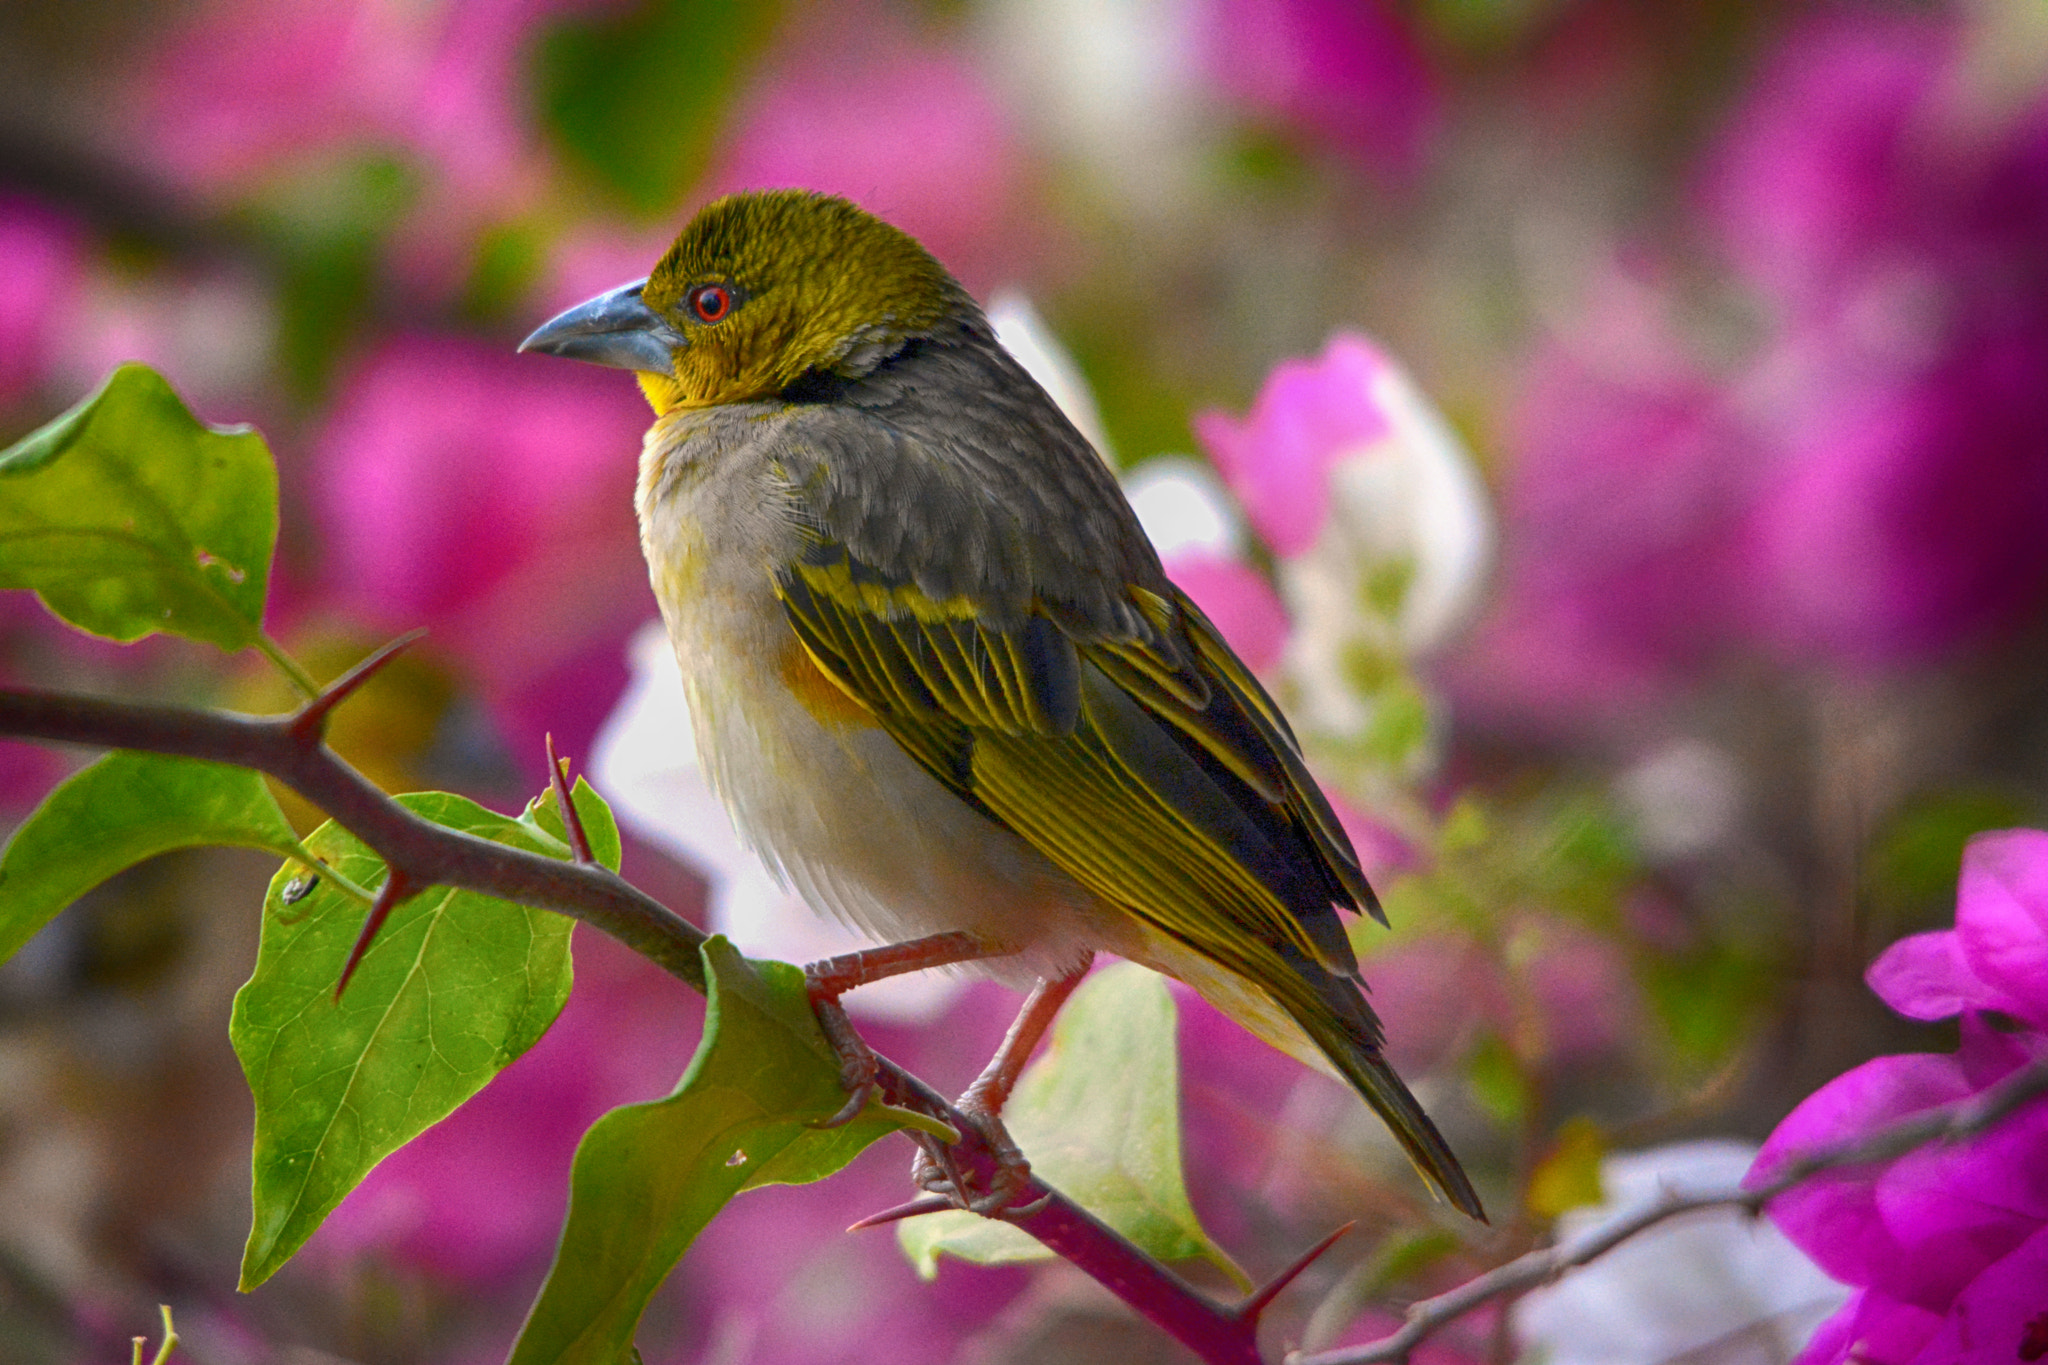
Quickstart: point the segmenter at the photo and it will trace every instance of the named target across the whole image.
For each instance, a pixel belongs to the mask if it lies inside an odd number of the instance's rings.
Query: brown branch
[[[317,698],[300,714],[257,716],[137,704],[33,690],[0,688],[0,736],[170,754],[255,769],[274,777],[340,823],[386,861],[395,888],[412,893],[431,885],[451,886],[567,915],[605,932],[702,993],[705,988],[699,951],[703,933],[599,864],[551,859],[434,824],[405,809],[326,746],[317,721],[330,705]],[[1258,1317],[1271,1295],[1235,1308],[1218,1304],[1077,1205],[1034,1177],[1016,1201],[1030,1212],[1010,1212],[1009,1220],[1096,1280],[1212,1365],[1261,1365],[1256,1340]],[[985,1186],[995,1169],[994,1158],[971,1125],[932,1087],[880,1056],[876,1081],[884,1100],[941,1116],[964,1135],[952,1154],[970,1177]]]
[[[1381,1362],[1406,1362],[1423,1341],[1464,1314],[1492,1300],[1522,1294],[1587,1264],[1653,1226],[1681,1215],[1708,1209],[1737,1209],[1755,1216],[1768,1202],[1819,1174],[1893,1160],[1932,1142],[1956,1142],[1981,1134],[2033,1100],[2048,1094],[2048,1058],[2022,1068],[1970,1099],[1913,1115],[1862,1136],[1806,1151],[1787,1161],[1772,1178],[1751,1188],[1738,1187],[1688,1194],[1672,1193],[1567,1242],[1533,1251],[1483,1274],[1446,1293],[1409,1306],[1403,1328],[1377,1341],[1316,1354],[1289,1353],[1285,1365],[1376,1365]]]
[[[316,733],[300,732],[297,714],[266,717],[129,703],[25,689],[0,689],[0,734],[30,739],[165,753],[255,769],[276,778],[340,823],[419,889],[432,885],[451,886],[569,915],[618,939],[701,992],[705,987],[698,949],[704,934],[602,866],[559,861],[434,824],[405,809],[332,751]]]

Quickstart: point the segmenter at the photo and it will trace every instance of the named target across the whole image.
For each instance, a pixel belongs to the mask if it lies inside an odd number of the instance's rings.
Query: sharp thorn
[[[1239,1319],[1254,1323],[1264,1310],[1292,1281],[1356,1226],[1355,1221],[1340,1226],[1304,1253],[1250,1296],[1233,1311]]]
[[[411,893],[410,880],[393,868],[388,873],[368,913],[333,992],[333,999],[338,1002],[371,943],[395,907]]]
[[[1044,1210],[1053,1199],[1053,1192],[1049,1189],[1045,1194],[1036,1199],[1021,1205],[1013,1205],[999,1209],[992,1216],[1010,1222],[1020,1222]]]
[[[905,1203],[864,1217],[849,1226],[847,1232],[858,1232],[893,1222],[930,1213],[949,1210],[957,1206],[949,1197],[938,1195],[926,1195]]]
[[[301,737],[316,737],[324,732],[326,722],[332,711],[398,655],[427,634],[426,629],[417,629],[388,642],[325,688],[296,712],[290,722],[291,733]]]
[[[573,860],[581,864],[591,864],[595,862],[586,830],[573,800],[568,778],[568,760],[557,758],[550,731],[544,738],[551,785],[558,802]]]

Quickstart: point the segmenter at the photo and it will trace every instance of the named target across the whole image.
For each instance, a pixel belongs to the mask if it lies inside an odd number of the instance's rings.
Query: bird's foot
[[[965,1096],[957,1109],[984,1144],[994,1168],[985,1189],[980,1189],[943,1142],[921,1138],[912,1169],[913,1182],[928,1193],[946,1196],[955,1206],[985,1217],[1015,1218],[1034,1212],[1045,1203],[1043,1198],[1021,1206],[1015,1204],[1031,1183],[1032,1168],[996,1114]]]
[[[842,1085],[849,1095],[845,1104],[832,1115],[811,1125],[818,1128],[835,1128],[849,1123],[860,1114],[877,1091],[878,1064],[875,1055],[853,1027],[836,995],[821,992],[812,984],[812,1004],[821,1028],[839,1061]]]

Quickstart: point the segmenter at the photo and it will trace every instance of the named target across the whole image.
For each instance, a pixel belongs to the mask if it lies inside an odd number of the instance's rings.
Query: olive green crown
[[[722,402],[780,392],[810,370],[857,377],[909,338],[930,331],[950,315],[975,312],[973,303],[945,269],[914,238],[843,199],[797,189],[734,194],[713,202],[694,216],[650,275],[642,298],[690,337],[690,347],[678,355],[677,378],[692,401]],[[705,284],[726,284],[736,295],[731,317],[708,325],[691,315],[685,303],[691,290]]]

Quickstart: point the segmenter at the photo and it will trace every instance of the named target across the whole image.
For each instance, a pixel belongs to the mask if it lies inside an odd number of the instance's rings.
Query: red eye
[[[697,319],[706,324],[717,323],[730,313],[733,305],[732,291],[727,287],[719,284],[699,285],[688,292],[687,299],[688,306]]]

